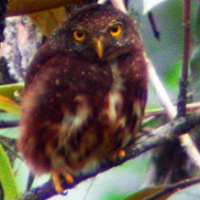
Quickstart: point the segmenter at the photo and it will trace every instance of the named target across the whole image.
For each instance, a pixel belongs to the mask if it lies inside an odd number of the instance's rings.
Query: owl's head
[[[140,41],[138,33],[135,27],[134,20],[122,12],[110,5],[105,5],[93,4],[95,5],[86,6],[79,10],[78,10],[71,14],[70,18],[69,18],[58,27],[52,35],[50,39],[51,45],[54,49],[61,51],[68,52],[73,52],[77,54],[82,58],[91,60],[95,59],[104,60],[108,60],[130,52],[136,50],[140,48]]]

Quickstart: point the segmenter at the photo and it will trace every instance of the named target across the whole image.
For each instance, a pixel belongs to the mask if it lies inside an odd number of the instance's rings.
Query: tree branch
[[[144,200],[154,200],[159,198],[160,197],[161,197],[166,194],[172,193],[178,190],[183,189],[198,183],[200,182],[200,178],[198,177],[199,178],[194,178],[183,181],[176,184],[175,184],[165,187],[165,189],[164,189],[160,192],[159,192],[156,194]]]
[[[186,114],[187,93],[188,77],[188,68],[190,53],[190,26],[191,28],[190,21],[190,10],[191,4],[190,0],[184,0],[184,51],[183,60],[182,73],[180,81],[180,89],[178,99],[178,104],[177,109],[178,107],[177,113],[178,117],[183,116]]]
[[[137,138],[134,147],[130,146],[129,146],[125,149],[126,151],[126,156],[120,160],[119,160],[115,162],[111,162],[102,164],[101,166],[96,172],[85,175],[77,176],[73,177],[75,181],[70,185],[63,181],[62,186],[64,189],[68,189],[72,188],[79,183],[87,179],[95,176],[98,174],[108,170],[112,168],[113,167],[118,166],[127,161],[131,159],[135,158],[149,150],[154,148],[159,145],[163,144],[165,142],[170,139],[171,140],[175,137],[188,131],[197,124],[199,124],[200,122],[200,116],[186,116],[188,117],[183,117],[175,120],[167,124],[156,129],[151,133],[147,135],[140,136],[138,140]],[[25,193],[16,200],[43,200],[51,197],[57,194],[54,188],[52,181],[51,180],[39,187],[34,188]]]
[[[154,15],[152,12],[148,12],[147,15],[152,29],[154,37],[158,40],[160,40],[160,33],[157,26]]]
[[[19,121],[17,120],[10,121],[6,121],[0,120],[0,128],[10,128],[17,127],[19,123]]]

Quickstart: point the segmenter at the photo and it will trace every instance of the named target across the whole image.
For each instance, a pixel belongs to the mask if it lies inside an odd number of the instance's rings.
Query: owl
[[[147,96],[147,73],[143,47],[133,19],[110,5],[105,5],[93,4],[74,11],[67,20],[60,24],[47,41],[37,52],[27,72],[25,83],[25,92],[22,105],[23,109],[20,125],[21,135],[18,141],[18,146],[26,162],[36,174],[50,173],[57,192],[62,192],[61,178],[65,178],[68,183],[72,183],[75,176],[82,175],[96,171],[102,163],[109,161],[115,161],[125,156],[125,152],[124,148],[133,141],[137,133],[143,117]]]

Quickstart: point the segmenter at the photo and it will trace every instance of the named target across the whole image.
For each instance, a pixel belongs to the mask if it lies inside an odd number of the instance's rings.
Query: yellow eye
[[[122,31],[122,26],[119,24],[115,24],[117,25],[112,26],[109,31],[110,35],[114,37],[117,37],[121,35]]]
[[[86,38],[86,33],[84,31],[76,30],[74,32],[73,30],[73,35],[74,39],[78,42],[81,42],[85,40]]]

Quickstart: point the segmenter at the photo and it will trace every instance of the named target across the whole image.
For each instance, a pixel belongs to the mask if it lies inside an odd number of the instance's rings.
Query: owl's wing
[[[87,74],[84,70],[85,65],[74,59],[71,55],[63,53],[57,53],[53,55],[52,52],[46,52],[48,45],[43,47],[39,51],[31,64],[26,80],[27,87],[23,99],[23,110],[20,125],[21,131],[22,133],[18,143],[19,148],[23,154],[26,161],[37,173],[49,172],[53,168],[50,159],[60,144],[70,133],[75,134],[87,121],[91,113],[91,109],[89,105],[88,100],[85,96],[88,95],[82,92],[86,90],[87,85],[86,81],[88,81]],[[80,72],[85,72],[85,74]]]
[[[56,54],[56,51],[51,48],[48,42],[46,42],[37,52],[29,66],[26,76],[25,81],[26,88],[31,84],[37,74],[44,66],[43,64],[49,59]]]

